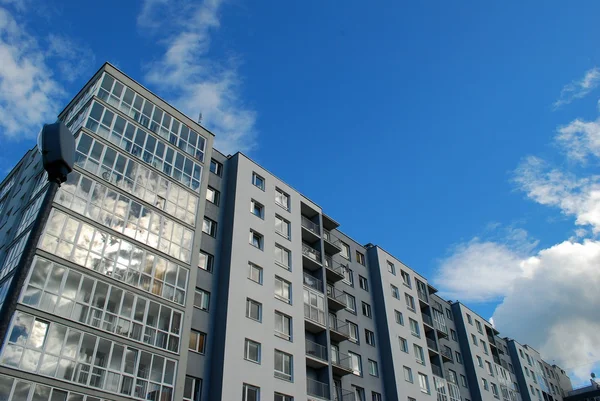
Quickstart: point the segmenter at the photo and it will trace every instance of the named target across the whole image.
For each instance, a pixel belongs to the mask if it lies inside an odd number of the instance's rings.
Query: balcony
[[[446,361],[447,362],[453,362],[452,352],[451,349],[444,346],[442,347],[440,347],[440,353],[442,357],[442,359]]]
[[[316,397],[320,400],[330,400],[329,385],[326,383],[320,382],[313,379],[307,378],[307,395],[312,397]],[[313,400],[309,398],[310,401]]]
[[[443,378],[443,376],[442,369],[438,366],[434,364],[431,364],[431,367],[433,374],[441,378]]]
[[[306,362],[307,366],[318,369],[320,368],[327,367],[328,365],[327,347],[316,343],[309,340],[305,340],[306,354]]]
[[[341,248],[339,244],[339,239],[333,235],[330,231],[324,229],[323,231],[324,247],[326,253],[331,254],[336,254],[340,252]]]
[[[432,330],[434,327],[432,318],[428,315],[424,313],[422,313],[422,318],[425,325],[425,329],[429,328],[427,326]]]
[[[426,304],[428,304],[428,295],[423,291],[419,289],[418,288],[417,292],[419,300],[425,303]]]
[[[494,355],[493,354],[493,359],[496,364],[501,365],[502,365],[501,361],[499,357],[500,356]]]
[[[341,376],[353,373],[353,369],[351,364],[351,360],[349,355],[339,352],[332,351],[331,354],[332,370],[334,375]]]
[[[438,352],[438,348],[437,343],[433,340],[429,338],[426,338],[427,345],[430,350],[434,350],[432,351]]]
[[[356,401],[354,392],[340,388],[334,388],[334,392],[333,401]]]
[[[321,253],[309,245],[305,243],[302,244],[303,266],[308,270],[313,271],[318,270],[321,266]]]
[[[303,240],[307,241],[311,243],[316,241],[320,239],[321,233],[320,226],[304,216],[301,216],[302,236]]]
[[[348,323],[340,320],[332,316],[330,316],[328,321],[328,325],[330,330],[330,336],[332,341],[339,342],[350,339],[350,331]]]
[[[434,326],[438,333],[440,338],[441,337],[448,338],[448,330],[445,324],[445,321],[443,317],[439,317],[435,319],[433,319],[434,323]]]
[[[304,272],[303,275],[303,281],[304,285],[308,287],[318,291],[322,293],[323,291],[323,285],[322,281]]]
[[[332,284],[327,284],[327,293],[328,307],[330,311],[337,311],[345,308],[347,304],[347,298],[345,293],[336,288]]]
[[[319,333],[326,330],[325,316],[325,312],[307,303],[304,303],[304,307],[305,325],[306,330],[312,333]]]
[[[344,279],[346,266],[332,260],[332,258],[326,255],[324,259],[326,270],[326,277],[328,281],[332,282],[336,282]]]

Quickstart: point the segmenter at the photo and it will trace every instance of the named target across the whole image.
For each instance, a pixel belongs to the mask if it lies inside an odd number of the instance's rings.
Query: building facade
[[[76,136],[76,162],[73,172],[55,195],[49,215],[38,214],[48,187],[37,150],[30,150],[0,185],[0,302],[2,314],[12,318],[0,352],[0,400],[71,401],[129,400],[186,401],[244,400],[449,401],[560,399],[571,382],[530,348],[500,337],[496,329],[461,303],[442,300],[428,280],[377,245],[359,243],[343,233],[336,222],[321,207],[243,154],[225,155],[213,148],[214,135],[111,65],[106,63],[58,116]],[[38,242],[26,248],[35,221],[44,222]],[[27,275],[22,287],[10,286],[17,272]],[[522,364],[519,350],[530,356],[532,365]],[[25,264],[25,255],[34,255],[32,264]]]

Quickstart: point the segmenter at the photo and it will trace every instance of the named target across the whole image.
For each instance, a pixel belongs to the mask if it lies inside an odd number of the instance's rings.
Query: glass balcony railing
[[[345,271],[346,267],[343,265],[337,262],[333,261],[331,257],[326,256],[324,259],[325,261],[325,267],[330,270],[342,276],[344,276]]]
[[[327,347],[316,343],[309,340],[305,340],[306,354],[310,356],[320,360],[326,362],[328,361],[327,352]]]
[[[340,320],[331,316],[329,318],[328,324],[330,329],[347,337],[350,337],[350,332],[348,323]]]
[[[431,327],[434,327],[432,318],[428,315],[424,313],[422,313],[422,318],[424,322],[425,323]]]
[[[303,243],[302,248],[302,254],[315,261],[319,263],[321,263],[321,253],[317,250],[308,245]]]
[[[428,298],[427,294],[423,291],[422,290],[418,290],[417,292],[418,294],[418,298],[423,301],[423,302],[428,303]]]
[[[323,282],[320,280],[306,273],[303,273],[303,281],[304,285],[320,292],[323,292]]]
[[[323,229],[323,236],[324,240],[339,247],[338,245],[339,239],[330,232],[330,231]]]
[[[341,368],[350,371],[354,370],[352,368],[350,356],[344,353],[337,351],[339,352],[332,351],[331,354],[331,359],[332,365],[334,365]]]
[[[444,346],[440,348],[440,352],[442,356],[448,358],[446,359],[452,360],[453,358],[451,349]]]
[[[332,299],[345,305],[347,304],[347,299],[346,294],[342,291],[336,288],[332,285],[328,284],[327,287],[327,296]]]
[[[438,349],[437,345],[435,341],[429,338],[426,338],[427,344],[429,349],[431,349],[435,351],[438,351]]]
[[[431,366],[433,374],[439,377],[443,377],[442,370],[440,367],[434,364],[431,364]]]
[[[329,384],[321,382],[313,379],[307,378],[307,395],[318,397],[326,400],[330,400],[329,388]]]
[[[307,218],[305,216],[301,216],[301,225],[306,229],[312,232],[318,236],[320,236],[320,226]]]
[[[354,392],[345,389],[339,388],[335,388],[334,390],[334,394],[333,401],[356,401],[355,394]]]

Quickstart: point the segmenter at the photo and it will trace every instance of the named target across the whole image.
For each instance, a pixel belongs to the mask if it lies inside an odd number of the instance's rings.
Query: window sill
[[[291,241],[291,237],[290,235],[286,235],[277,231],[276,232],[277,234],[282,237],[286,239],[287,240]]]
[[[258,365],[261,365],[261,362],[259,361],[255,361],[245,358],[244,359],[244,360]]]
[[[255,319],[251,317],[247,316],[245,317],[248,318],[250,320],[260,323],[262,323],[262,320]]]
[[[274,375],[274,377],[283,381],[289,382],[293,382],[292,377],[284,377],[283,374],[279,374],[279,376],[277,372],[275,372]]]
[[[290,266],[286,266],[286,265],[280,262],[276,261],[275,260],[275,264],[285,269],[286,270],[291,271],[291,267]]]
[[[292,342],[291,335],[288,335],[284,333],[282,333],[275,331],[274,335],[277,337],[287,341]]]
[[[263,251],[263,248],[255,245],[251,243],[249,243],[251,246],[261,251]]]
[[[278,300],[287,304],[292,305],[292,303],[290,299],[288,299],[281,297],[277,295],[274,295],[274,298]]]
[[[275,201],[276,206],[277,205],[283,209],[289,212],[290,212],[290,210],[289,206],[286,206],[280,203]]]

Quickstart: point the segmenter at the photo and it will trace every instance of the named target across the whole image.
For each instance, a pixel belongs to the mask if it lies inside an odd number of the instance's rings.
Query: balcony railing
[[[355,398],[354,392],[340,388],[335,388],[334,391],[333,401],[356,401]]]
[[[327,352],[327,347],[316,343],[309,340],[305,340],[306,351],[306,355],[308,355],[315,358],[326,362],[328,361]]]
[[[332,351],[331,354],[331,359],[332,365],[334,365],[339,367],[343,369],[352,371],[352,368],[350,356],[344,353],[340,352],[336,352]]]
[[[442,370],[440,367],[434,364],[431,364],[431,367],[433,374],[439,377],[443,377]]]
[[[334,236],[331,232],[325,229],[323,229],[323,236],[324,240],[325,240],[332,244],[338,244],[336,243],[340,240],[338,238]]]
[[[500,356],[494,355],[493,354],[493,359],[496,364],[501,365],[502,365],[501,361],[499,357]]]
[[[434,327],[438,330],[447,335],[448,335],[448,330],[445,324],[445,322],[442,317],[440,320],[442,320],[442,321],[437,320],[439,319],[434,319]]]
[[[310,246],[303,243],[302,248],[302,254],[313,260],[314,260],[319,263],[321,263],[321,255],[319,251],[315,249]]]
[[[438,349],[437,345],[435,341],[429,338],[426,338],[427,343],[428,347],[429,348],[435,351],[438,351]]]
[[[488,334],[487,336],[488,338],[489,343],[495,346],[496,345],[496,341],[495,341],[494,337]]]
[[[305,318],[324,326],[325,324],[325,313],[323,310],[319,309],[318,308],[307,303],[304,303],[304,312]]]
[[[328,400],[330,399],[329,388],[329,384],[321,382],[308,378],[307,379],[307,394],[313,396]]]
[[[346,294],[342,291],[336,288],[332,285],[328,284],[327,287],[327,296],[345,305],[347,304],[347,298]]]
[[[447,358],[448,359],[452,360],[452,353],[451,349],[444,347],[446,346],[441,346],[443,347],[440,347],[440,351],[441,355]]]
[[[323,285],[322,281],[304,272],[303,275],[304,285],[311,288],[321,292],[323,292]]]
[[[350,332],[348,323],[332,317],[330,316],[328,321],[329,329],[335,331],[344,335],[347,337],[350,337]]]
[[[320,236],[320,226],[307,218],[305,216],[301,216],[301,226],[314,233],[318,236]]]
[[[423,301],[423,302],[428,303],[428,297],[426,293],[421,290],[419,290],[417,291],[418,295],[418,298]]]
[[[432,327],[434,327],[432,318],[428,315],[424,313],[422,313],[422,317],[424,322],[428,325]]]
[[[333,261],[331,257],[326,256],[324,259],[326,268],[344,277],[346,266],[343,265],[337,262]]]

